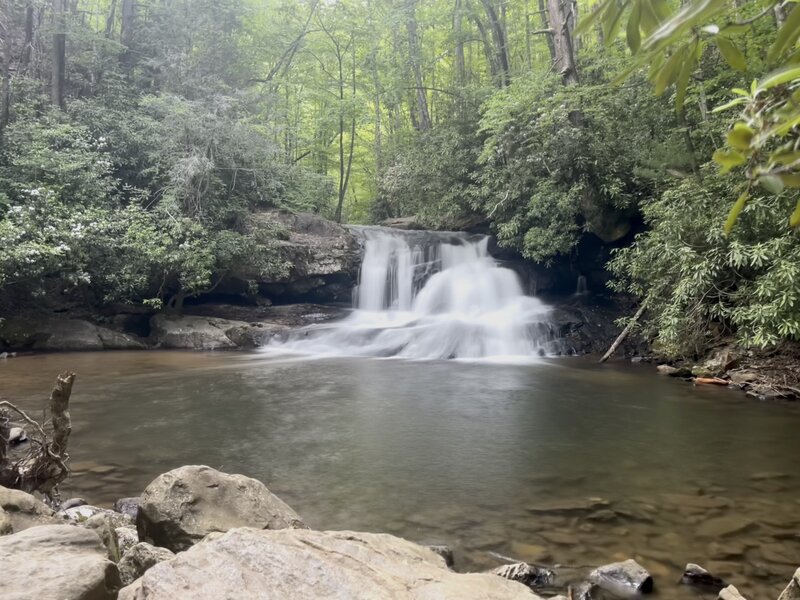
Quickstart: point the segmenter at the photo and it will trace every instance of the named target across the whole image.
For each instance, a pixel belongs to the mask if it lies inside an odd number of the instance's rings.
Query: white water
[[[330,324],[307,327],[294,334],[287,340],[269,345],[268,350],[323,356],[354,356],[397,357],[411,359],[458,359],[510,361],[528,360],[546,354],[552,340],[547,323],[548,307],[536,298],[525,295],[517,275],[512,270],[500,267],[487,251],[488,238],[484,236],[406,232],[366,227],[357,229],[364,238],[364,252],[359,281],[354,297],[355,309],[346,319]]]

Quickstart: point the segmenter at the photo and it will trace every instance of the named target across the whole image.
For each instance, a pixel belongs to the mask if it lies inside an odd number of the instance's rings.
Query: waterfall
[[[363,356],[417,359],[483,359],[503,361],[535,358],[552,352],[554,341],[546,318],[551,309],[538,299],[525,295],[518,277],[511,269],[501,267],[488,253],[488,237],[456,233],[401,231],[377,227],[351,227],[363,241],[363,256],[358,285],[354,292],[354,311],[342,321],[308,327],[293,333],[288,339],[271,344],[266,350],[324,356]]]

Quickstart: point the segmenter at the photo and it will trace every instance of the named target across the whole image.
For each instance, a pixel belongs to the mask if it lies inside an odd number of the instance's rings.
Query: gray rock
[[[30,313],[21,315],[0,322],[0,337],[9,347],[32,350],[80,350],[127,349],[140,349],[144,347],[141,341],[132,336],[111,330],[80,319],[69,319]]]
[[[210,317],[190,316],[180,316],[157,314],[150,319],[151,331],[150,341],[158,347],[165,348],[208,350],[235,348],[236,344],[226,335],[226,330],[239,327],[248,327],[247,323]]]
[[[120,498],[115,502],[113,507],[115,511],[129,516],[135,520],[137,514],[140,497],[132,497]]]
[[[501,566],[491,571],[491,574],[520,583],[530,588],[538,588],[552,586],[555,579],[555,573],[551,570],[521,562]]]
[[[790,582],[780,595],[778,600],[800,600],[800,567],[795,572]]]
[[[729,374],[729,378],[731,383],[739,385],[750,383],[757,381],[759,378],[757,374],[753,372],[749,371],[731,371]]]
[[[0,538],[0,564],[2,568],[2,600],[51,600],[112,600],[117,597],[120,581],[116,565],[106,558],[106,551],[95,533],[87,529],[66,525],[44,525],[30,528],[18,533]]]
[[[10,516],[7,514],[3,508],[0,508],[0,536],[7,535],[13,533],[13,527]]]
[[[24,429],[20,427],[14,427],[9,430],[8,444],[13,446],[18,445],[27,441],[28,441],[28,437]]]
[[[120,560],[121,554],[115,527],[110,517],[103,513],[99,513],[92,516],[82,523],[81,526],[94,531],[107,549],[107,555],[110,560],[117,562]]]
[[[625,561],[605,565],[594,569],[589,576],[590,582],[611,593],[622,597],[631,596],[642,593],[650,593],[653,589],[653,580],[649,572],[631,558]]]
[[[117,537],[120,557],[122,557],[135,545],[139,543],[137,531],[133,528],[129,527],[119,527],[115,529]]]
[[[445,563],[448,568],[452,568],[454,565],[454,554],[452,548],[446,545],[441,545],[438,544],[434,545],[426,545],[426,547],[444,559]]]
[[[299,516],[285,503],[269,491],[263,483],[245,476],[225,474],[207,466],[184,466],[161,475],[148,485],[141,497],[137,517],[137,529],[140,539],[176,552],[185,550],[212,532],[224,532],[237,527],[252,527],[260,529],[278,529],[305,526]]]
[[[169,560],[175,556],[170,550],[153,546],[145,542],[139,542],[128,550],[118,564],[119,573],[123,585],[129,585],[144,574],[149,569],[162,561]]]
[[[0,507],[5,514],[6,525],[2,528],[8,533],[21,531],[31,527],[46,524],[57,524],[62,522],[48,506],[33,496],[22,491],[10,489],[0,486]]]
[[[715,576],[707,570],[699,565],[693,563],[689,563],[684,567],[684,572],[681,579],[681,583],[717,592],[727,585],[721,578]]]
[[[61,503],[59,507],[59,511],[64,511],[68,509],[86,505],[89,504],[82,498],[77,497],[75,498],[71,498]]]
[[[96,515],[104,515],[109,519],[113,528],[122,527],[132,527],[135,520],[128,515],[112,510],[89,505],[80,505],[59,511],[58,515],[72,523],[81,524]]]
[[[732,585],[730,585],[720,590],[718,597],[719,600],[746,600],[740,593],[737,588]]]
[[[673,376],[678,373],[679,369],[670,365],[663,364],[656,367],[657,372],[662,375]]]
[[[120,593],[119,600],[196,600],[200,598],[240,598],[250,600],[304,600],[315,598],[334,600],[487,600],[537,600],[537,596],[520,584],[489,574],[458,574],[446,568],[443,559],[428,549],[391,535],[349,532],[326,532],[292,529],[268,531],[240,527],[221,535],[215,535],[168,561],[157,564]]]

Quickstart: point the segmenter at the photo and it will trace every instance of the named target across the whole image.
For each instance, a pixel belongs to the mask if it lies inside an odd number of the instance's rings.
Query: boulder
[[[780,595],[778,600],[800,600],[800,567],[795,572],[790,582]]]
[[[58,512],[57,514],[68,521],[76,524],[80,524],[97,515],[102,515],[108,518],[113,528],[122,527],[132,527],[134,524],[134,520],[131,516],[112,510],[89,505],[79,505]]]
[[[0,340],[8,347],[29,350],[71,350],[140,349],[144,347],[143,343],[133,336],[108,329],[81,319],[70,319],[30,313],[3,320],[0,324]]]
[[[208,317],[157,314],[150,319],[151,331],[150,341],[156,346],[162,348],[209,350],[232,348],[238,346],[226,334],[226,330],[248,326],[244,322]]]
[[[589,576],[589,580],[599,587],[617,596],[626,597],[642,593],[650,593],[653,589],[653,580],[649,572],[631,558],[624,561],[605,565],[594,569]]]
[[[68,509],[86,505],[89,504],[82,498],[76,497],[63,501],[59,506],[59,511],[64,511]]]
[[[681,579],[681,583],[717,592],[727,585],[722,579],[713,575],[707,570],[699,565],[693,563],[689,563],[684,567],[684,572]]]
[[[115,529],[117,537],[120,557],[122,557],[135,545],[139,543],[137,531],[133,528],[129,527],[119,527]]]
[[[34,598],[44,600],[112,600],[117,597],[120,581],[116,565],[106,558],[106,551],[95,533],[87,529],[68,525],[42,525],[0,539],[0,564],[2,568],[2,600],[30,600]]]
[[[113,507],[114,511],[130,516],[134,521],[137,515],[139,502],[140,498],[138,497],[129,497],[121,498],[116,501],[115,502]]]
[[[755,372],[749,371],[731,371],[729,374],[730,382],[737,385],[742,385],[755,382],[760,378]]]
[[[656,367],[657,372],[662,375],[673,376],[678,373],[679,369],[670,365],[665,364],[661,364]]]
[[[719,600],[745,600],[745,599],[734,585],[730,585],[720,590],[718,597]]]
[[[104,513],[99,513],[86,520],[81,526],[94,531],[100,539],[106,548],[108,558],[114,562],[118,562],[121,557],[118,538],[115,527],[110,517]]]
[[[238,528],[210,538],[169,560],[152,567],[140,578],[120,592],[119,600],[195,600],[199,598],[230,598],[298,600],[317,598],[344,600],[370,600],[378,598],[390,600],[535,600],[539,597],[520,584],[489,574],[458,574],[446,568],[444,560],[429,549],[390,535],[352,532],[324,532],[294,529],[267,531],[248,528]]]
[[[530,588],[539,588],[552,586],[555,580],[555,573],[550,570],[526,563],[520,562],[501,566],[491,571],[492,574],[514,581],[518,582]]]
[[[166,560],[169,560],[175,556],[173,552],[165,548],[159,548],[145,542],[139,542],[130,548],[119,562],[118,567],[122,585],[129,585],[144,574],[149,569],[155,565]]]
[[[739,352],[732,346],[727,346],[716,351],[703,363],[703,367],[714,375],[718,376],[723,374],[730,370],[739,366],[741,359]]]
[[[0,486],[0,507],[5,515],[5,518],[0,517],[0,522],[6,522],[4,526],[0,527],[0,535],[16,532],[40,525],[62,523],[63,521],[57,517],[55,512],[42,502],[30,494],[17,490],[13,490]]]
[[[305,526],[299,516],[285,503],[269,491],[263,483],[242,475],[233,475],[220,472],[207,466],[184,466],[161,475],[148,485],[140,499],[137,521],[139,539],[177,552],[185,550],[212,532],[224,532],[237,527],[252,527],[260,529],[279,529]]]

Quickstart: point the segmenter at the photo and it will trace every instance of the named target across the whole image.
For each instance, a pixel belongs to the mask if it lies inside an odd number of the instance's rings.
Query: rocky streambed
[[[549,555],[547,549],[521,544],[511,548],[517,558],[494,553],[496,566],[466,574],[453,569],[453,550],[441,545],[425,546],[389,534],[346,531],[317,531],[308,528],[300,515],[258,481],[242,475],[226,474],[206,466],[185,466],[160,475],[137,497],[119,499],[111,510],[88,505],[81,499],[66,500],[56,511],[25,492],[0,488],[0,564],[3,576],[3,600],[161,600],[220,598],[281,599],[337,598],[346,599],[532,599],[547,597],[593,599],[630,598],[659,591],[659,586],[674,586],[649,569],[649,558],[609,557],[616,561],[598,566],[544,564]],[[687,595],[697,593],[726,600],[741,600],[747,597],[744,586],[736,587],[698,565],[688,564],[682,579]],[[622,513],[601,499],[585,499],[568,502],[552,502],[529,507],[544,519],[553,514],[586,514],[601,522]],[[700,512],[725,508],[726,500],[712,496],[678,497],[677,502]],[[744,524],[730,516],[704,521],[720,540]],[[800,572],[798,568],[778,600],[800,599]],[[564,540],[551,540],[554,547]]]

